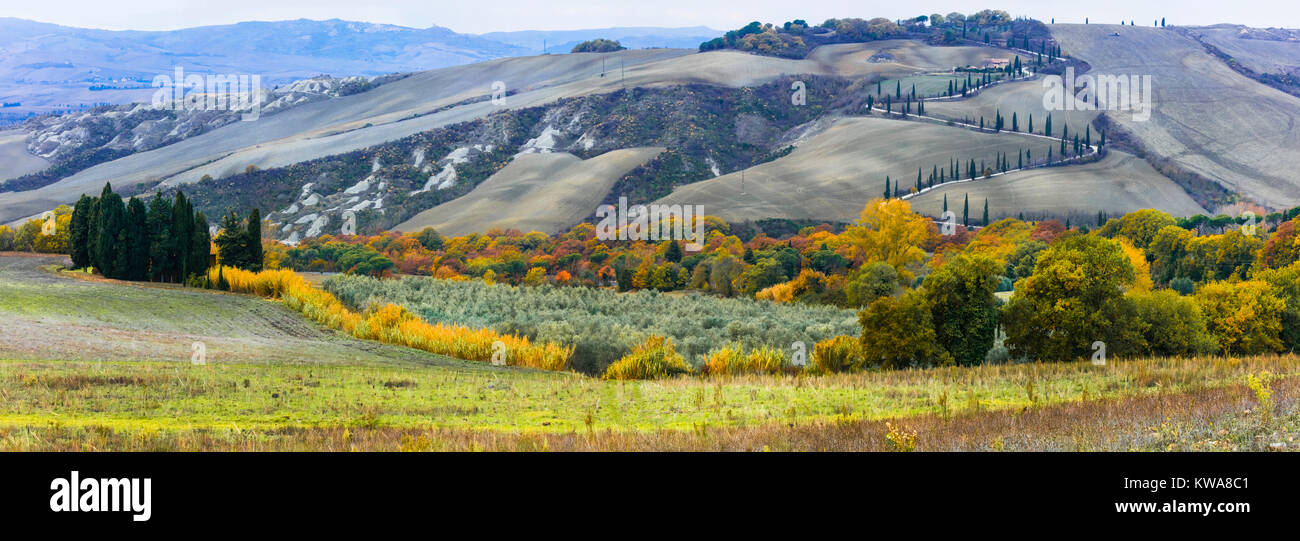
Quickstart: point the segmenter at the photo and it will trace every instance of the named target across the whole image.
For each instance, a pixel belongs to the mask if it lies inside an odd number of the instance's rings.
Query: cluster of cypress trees
[[[214,241],[221,256],[221,265],[236,267],[255,272],[261,271],[263,267],[263,251],[261,239],[261,228],[262,222],[259,209],[253,208],[246,220],[241,220],[232,210],[223,217],[219,233]]]
[[[124,201],[107,183],[99,197],[82,196],[75,206],[69,226],[69,249],[74,268],[92,267],[108,278],[140,281],[181,282],[192,275],[205,273],[210,264],[210,239],[208,222],[201,212],[195,212],[189,200],[179,191],[174,198],[164,198],[160,192],[146,205],[140,197]]]

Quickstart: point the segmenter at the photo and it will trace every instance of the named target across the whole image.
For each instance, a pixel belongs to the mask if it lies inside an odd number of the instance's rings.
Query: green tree
[[[667,244],[664,251],[664,258],[668,261],[675,263],[680,262],[683,256],[683,252],[678,242],[671,240],[665,242]]]
[[[1003,309],[1002,318],[1007,335],[1005,343],[1013,356],[1045,361],[1066,361],[1090,356],[1094,342],[1103,341],[1110,352],[1132,351],[1139,339],[1134,332],[1135,311],[1122,292],[1136,281],[1135,271],[1119,243],[1098,236],[1076,235],[1059,240],[1038,256],[1032,275],[1015,284],[1016,294]]]
[[[998,287],[999,266],[992,258],[985,255],[970,255],[962,254],[940,266],[926,277],[921,290],[930,309],[937,341],[958,365],[973,365],[983,362],[987,353],[993,346],[997,324],[997,299],[994,294]]]
[[[1208,334],[1205,318],[1196,302],[1171,290],[1133,292],[1129,296],[1135,307],[1141,340],[1136,351],[1142,356],[1193,356],[1212,352],[1216,347],[1215,340]]]
[[[127,206],[127,226],[123,240],[126,245],[122,251],[126,256],[124,273],[123,277],[128,280],[141,281],[148,279],[151,238],[149,234],[148,221],[148,210],[140,198],[131,198]]]
[[[893,266],[884,262],[878,261],[866,264],[851,274],[846,285],[846,295],[850,306],[855,308],[868,306],[880,297],[896,295],[901,289],[898,272]]]
[[[179,190],[173,200],[171,216],[172,222],[169,241],[170,245],[168,256],[171,261],[169,266],[174,274],[169,278],[174,282],[183,283],[192,272],[189,267],[191,260],[190,256],[194,226],[192,209],[188,200]]]
[[[150,236],[150,262],[149,279],[153,281],[169,281],[175,272],[174,260],[171,256],[172,240],[172,208],[171,201],[163,197],[161,193],[156,193],[149,203],[147,226]]]
[[[251,258],[248,249],[247,234],[248,230],[244,223],[234,212],[230,210],[222,219],[218,233],[213,241],[218,249],[218,254],[222,265],[230,266],[248,270],[251,265]]]
[[[90,253],[89,238],[90,216],[93,200],[88,196],[82,194],[75,206],[69,227],[70,257],[74,268],[84,268],[90,266]]]
[[[194,223],[190,253],[190,261],[187,267],[190,273],[201,276],[205,276],[211,260],[211,241],[209,227],[206,217],[202,212],[196,212],[193,217]]]
[[[862,331],[860,339],[863,357],[867,365],[893,369],[900,368],[951,365],[953,359],[938,343],[932,320],[932,315],[923,296],[917,290],[910,290],[900,297],[887,296],[878,298],[858,315]]]
[[[251,210],[247,220],[247,230],[245,241],[247,244],[246,251],[248,259],[248,265],[247,269],[256,272],[261,271],[263,267],[263,261],[264,257],[262,243],[262,222],[259,209],[255,208]]]
[[[119,262],[118,253],[126,247],[119,245],[120,236],[126,224],[125,206],[120,196],[112,191],[107,184],[100,198],[100,216],[95,253],[96,266],[104,276],[111,278],[120,278],[126,269],[122,269],[117,266]]]
[[[442,235],[432,227],[425,227],[416,235],[416,239],[426,250],[441,250],[444,244],[444,239]]]

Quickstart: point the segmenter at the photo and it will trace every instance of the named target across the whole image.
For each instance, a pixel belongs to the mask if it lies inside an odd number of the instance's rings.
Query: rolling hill
[[[1133,134],[1149,152],[1172,161],[1264,205],[1280,209],[1300,203],[1300,154],[1293,151],[1300,146],[1300,99],[1244,77],[1210,54],[1196,41],[1170,29],[1095,24],[1089,25],[1060,24],[1051,26],[1052,34],[1060,40],[1065,51],[1091,64],[1093,74],[1128,74],[1151,75],[1153,82],[1153,112],[1148,122],[1135,121],[1129,113],[1108,114],[1116,125]]]
[[[415,231],[430,226],[445,234],[456,236],[498,228],[515,228],[524,231],[540,231],[550,234],[562,232],[590,215],[620,176],[663,151],[663,148],[631,148],[612,151],[584,161],[570,153],[531,153],[518,156],[508,165],[466,195],[423,212],[396,227],[397,231]]]
[[[419,73],[363,93],[301,106],[257,121],[234,123],[175,144],[92,167],[38,190],[0,194],[0,223],[18,220],[99,190],[106,181],[124,187],[143,182],[162,182],[168,186],[180,186],[200,180],[205,175],[221,178],[246,169],[250,164],[265,169],[360,149],[443,126],[483,117],[502,108],[488,100],[495,81],[503,81],[510,92],[504,108],[517,109],[550,103],[562,98],[609,92],[626,87],[659,87],[698,83],[734,87],[760,84],[786,74],[812,74],[857,77],[879,74],[885,76],[977,63],[986,58],[1010,56],[1005,51],[984,47],[956,47],[934,48],[905,39],[867,43],[835,45],[817,49],[807,59],[791,60],[727,51],[700,53],[677,49],[631,50],[605,54],[552,55],[503,59]],[[867,62],[881,52],[891,54],[894,62]]]
[[[34,190],[0,194],[0,224],[20,220],[100,189],[106,181],[129,192],[157,184],[164,189],[185,188],[209,176],[219,182],[255,170],[279,170],[350,153],[383,153],[386,144],[492,117],[537,109],[550,120],[519,125],[526,133],[495,137],[496,141],[545,138],[554,125],[557,104],[588,97],[701,86],[744,90],[801,76],[816,85],[818,76],[840,80],[823,119],[745,143],[756,127],[737,117],[735,128],[711,126],[719,140],[758,146],[773,157],[713,170],[711,179],[693,175],[673,182],[676,190],[659,201],[704,205],[730,221],[769,218],[852,220],[866,199],[882,192],[886,174],[910,189],[918,167],[926,174],[954,159],[992,162],[1000,151],[1014,159],[1021,148],[1031,148],[1040,160],[1049,144],[1030,144],[1013,134],[982,134],[951,127],[856,116],[875,81],[926,76],[1015,56],[1011,50],[988,46],[933,46],[911,38],[823,45],[799,60],[727,50],[649,49],[597,54],[556,54],[496,59],[410,74],[363,92],[297,106],[252,122],[235,122],[181,141],[91,167]],[[1300,145],[1293,119],[1300,114],[1300,101],[1233,71],[1193,39],[1171,29],[1105,25],[1051,25],[1067,54],[1090,64],[1092,73],[1135,73],[1155,76],[1155,110],[1150,122],[1134,121],[1127,113],[1110,112],[1104,120],[1135,145],[1148,162],[1166,161],[1275,209],[1300,202],[1300,180],[1289,174],[1299,157],[1286,150]],[[573,156],[510,157],[521,149],[511,148],[479,181],[496,172],[494,179],[425,201],[427,205],[383,223],[409,229],[435,224],[457,231],[491,226],[553,229],[589,216],[591,209],[553,207],[565,186],[546,186],[548,181],[582,179],[582,196],[601,200],[639,186],[627,172],[603,169],[604,159],[565,147]],[[1027,214],[1116,213],[1146,206],[1182,215],[1208,211],[1160,172],[1129,153],[1114,151],[1101,163],[1011,173],[977,186],[983,194]],[[998,84],[969,98],[926,102],[927,115],[955,120],[1017,115],[1022,131],[1031,113],[1039,133],[1046,116],[1041,79]],[[425,149],[410,149],[398,159],[411,167],[381,174],[401,176],[411,195],[456,184],[444,178],[459,152],[483,152],[485,141],[461,141],[422,165]],[[613,109],[583,120],[583,107],[563,106],[567,144],[592,143],[620,124]],[[309,212],[341,212],[367,202],[341,190],[362,188],[362,178],[352,178],[335,193],[301,193],[304,198],[329,201],[330,207]],[[1097,111],[1052,111],[1054,127],[1069,125],[1073,133],[1100,119]],[[539,201],[512,208],[517,222],[481,219],[480,205],[520,200]],[[619,139],[623,146],[598,148],[598,152],[663,145],[643,137]],[[38,162],[17,160],[2,165],[4,175],[38,166]],[[386,212],[396,201],[373,195],[367,212]],[[1279,63],[1287,50],[1270,45],[1257,56]],[[562,34],[520,34],[495,38],[524,42],[544,35],[559,40]],[[307,212],[294,200],[267,212]],[[1054,185],[1069,193],[1076,185],[1089,187],[1075,197],[1059,198]],[[503,101],[491,99],[498,83],[507,91]],[[309,189],[304,181],[284,189],[295,194]],[[375,161],[372,177],[394,164]],[[365,179],[367,188],[384,185],[377,179]],[[301,234],[321,228],[285,228]],[[668,129],[638,124],[637,130]],[[748,182],[740,192],[740,169]],[[937,193],[918,197],[920,205]]]

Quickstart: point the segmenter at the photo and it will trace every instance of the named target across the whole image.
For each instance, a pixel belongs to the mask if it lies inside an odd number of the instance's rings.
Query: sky
[[[1183,0],[1171,1],[1113,0],[988,0],[973,2],[943,0],[919,2],[840,0],[503,0],[454,1],[438,0],[409,1],[383,0],[164,0],[50,0],[28,1],[6,0],[0,7],[0,17],[14,17],[71,26],[117,30],[163,30],[255,20],[262,21],[293,19],[340,19],[423,28],[436,24],[463,33],[524,30],[558,30],[632,26],[706,26],[721,30],[737,28],[752,20],[778,23],[799,18],[818,23],[831,17],[884,17],[896,19],[931,13],[972,12],[987,8],[1033,17],[1042,21],[1073,22],[1116,23],[1123,19],[1143,25],[1163,17],[1171,24],[1194,25],[1229,23],[1260,27],[1300,28],[1300,2],[1293,0]]]

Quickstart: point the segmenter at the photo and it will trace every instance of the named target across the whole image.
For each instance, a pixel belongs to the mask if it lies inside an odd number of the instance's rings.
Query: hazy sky
[[[443,1],[347,0],[39,0],[33,1],[5,0],[0,15],[80,27],[116,29],[159,30],[254,20],[313,19],[335,18],[424,28],[434,24],[465,33],[536,29],[558,30],[620,26],[707,26],[717,29],[732,29],[752,20],[778,23],[798,18],[817,23],[831,17],[886,17],[894,19],[932,13],[973,12],[986,8],[1001,9],[1015,15],[1026,15],[1046,22],[1055,17],[1058,22],[1081,22],[1088,16],[1093,22],[1112,23],[1130,19],[1143,26],[1163,16],[1172,24],[1194,25],[1232,23],[1263,27],[1300,27],[1300,3],[1295,0],[1185,0],[1152,2],[1128,0],[1014,0],[887,2],[855,0],[510,0]]]

